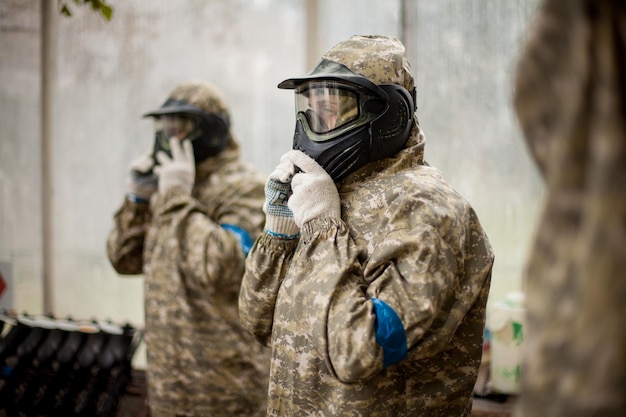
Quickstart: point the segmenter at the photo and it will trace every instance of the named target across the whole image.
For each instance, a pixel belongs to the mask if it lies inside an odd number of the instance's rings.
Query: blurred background
[[[223,90],[231,107],[233,131],[242,148],[244,158],[268,174],[290,147],[294,126],[293,92],[275,88],[282,79],[307,73],[330,46],[354,34],[388,34],[403,39],[416,76],[418,116],[427,138],[425,160],[442,170],[451,184],[473,204],[488,234],[496,254],[490,302],[503,298],[507,292],[523,290],[522,274],[544,188],[525,147],[511,107],[514,69],[538,0],[184,0],[108,0],[114,11],[110,21],[89,8],[67,2],[73,16],[61,15],[56,0],[0,0],[0,272],[7,286],[0,297],[0,308],[12,308],[22,312],[143,324],[143,290],[141,277],[119,277],[108,262],[104,248],[115,210],[123,200],[128,163],[153,144],[153,126],[142,114],[160,106],[175,85],[195,78],[211,81]]]

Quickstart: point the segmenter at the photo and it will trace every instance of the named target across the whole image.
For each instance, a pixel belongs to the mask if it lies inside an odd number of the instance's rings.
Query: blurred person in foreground
[[[488,239],[472,207],[446,181],[441,172],[423,161],[425,139],[415,116],[414,78],[401,41],[385,36],[355,36],[334,46],[309,75],[284,81],[277,87],[296,90],[296,127],[292,150],[287,152],[266,182],[265,229],[248,256],[239,299],[240,319],[262,344],[272,346],[268,416],[418,416],[470,416],[474,387],[481,358],[486,306],[494,257]]]
[[[148,397],[152,417],[190,416],[259,416],[265,413],[269,351],[260,347],[241,325],[238,318],[237,301],[246,255],[263,226],[264,177],[241,160],[239,147],[230,130],[230,114],[222,95],[213,85],[202,82],[189,82],[175,88],[160,108],[145,115],[154,119],[156,135],[154,148],[131,163],[128,179],[128,191],[121,206],[114,216],[114,227],[108,238],[108,256],[116,271],[122,274],[145,274],[145,323],[147,354]]]
[[[526,145],[545,184],[543,207],[536,226],[537,231],[524,271],[527,309],[520,392],[515,417],[626,417],[626,2],[619,0],[596,1],[590,0],[541,0],[516,69],[513,103]]]

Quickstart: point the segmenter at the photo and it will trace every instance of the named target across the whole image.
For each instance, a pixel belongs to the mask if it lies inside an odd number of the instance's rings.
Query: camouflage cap
[[[230,114],[226,101],[222,92],[217,87],[210,83],[202,81],[191,81],[177,86],[169,95],[168,100],[188,103],[188,104],[199,108],[205,112],[211,114],[221,114],[229,120]]]
[[[396,84],[402,86],[408,91],[413,91],[414,85],[414,75],[409,61],[405,56],[405,46],[397,38],[379,35],[355,35],[347,40],[340,42],[333,47],[324,55],[323,59],[333,61],[344,65],[354,72],[360,74],[376,84]]]

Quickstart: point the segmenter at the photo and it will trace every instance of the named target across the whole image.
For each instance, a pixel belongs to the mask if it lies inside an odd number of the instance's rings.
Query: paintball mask
[[[334,180],[338,181],[370,162],[390,157],[405,147],[415,123],[416,98],[413,73],[410,64],[406,58],[404,45],[397,38],[380,35],[355,35],[331,48],[312,71],[304,77],[288,79],[279,84],[278,88],[295,90],[296,125],[292,148],[303,151],[318,162]]]
[[[414,95],[398,84],[385,84],[377,85],[365,77],[355,73],[344,65],[328,60],[322,60],[314,70],[306,77],[288,79],[279,84],[278,88],[295,89],[296,125],[293,143],[293,148],[302,151],[314,159],[324,168],[334,181],[338,181],[372,161],[389,157],[403,148],[410,134],[415,110]]]
[[[207,113],[199,107],[190,104],[185,101],[170,98],[158,109],[143,116],[154,118],[155,138],[153,155],[156,165],[156,152],[163,151],[171,157],[169,142],[170,137],[176,137],[180,140],[189,139],[193,146],[194,156],[196,164],[219,153],[227,146],[229,139],[229,121],[227,116],[219,113]]]

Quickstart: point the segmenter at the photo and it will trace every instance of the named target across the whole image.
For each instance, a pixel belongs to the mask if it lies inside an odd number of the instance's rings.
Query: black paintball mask
[[[288,79],[279,84],[278,89],[295,89],[296,125],[292,149],[300,150],[317,161],[336,182],[370,162],[386,158],[392,156],[404,147],[410,135],[415,113],[415,91],[409,92],[402,86],[395,84],[375,84],[365,77],[357,74],[344,65],[328,60],[322,60],[310,74],[304,77]]]
[[[196,164],[218,154],[225,149],[229,141],[229,129],[230,125],[228,116],[220,113],[206,113],[200,108],[183,101],[169,98],[158,110],[147,113],[142,117],[153,117],[155,127],[155,139],[153,153],[155,164],[159,164],[156,158],[157,152],[162,151],[172,157],[169,141],[172,136],[181,139],[189,139],[192,144]]]

